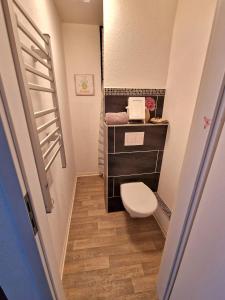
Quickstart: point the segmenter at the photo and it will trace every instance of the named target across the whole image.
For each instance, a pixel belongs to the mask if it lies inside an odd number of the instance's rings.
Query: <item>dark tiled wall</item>
[[[132,96],[148,97],[152,97],[156,102],[156,107],[155,111],[151,112],[150,111],[151,117],[162,117],[163,109],[164,102],[165,90],[147,89],[105,89],[105,113],[110,112],[121,112],[126,111],[126,107],[128,104],[128,98]]]
[[[165,141],[165,137],[167,130],[167,126],[155,125],[145,125],[144,128],[145,135],[144,140],[144,144],[145,145],[128,147],[124,146],[125,132],[143,132],[143,126],[129,126],[131,125],[127,126],[115,127],[115,152],[124,152],[152,150],[163,150],[164,148]],[[109,140],[110,150],[112,147],[112,137],[110,137]]]
[[[142,181],[155,192],[157,192],[165,142],[167,130],[167,125],[158,125],[149,124],[145,125],[135,125],[111,126],[107,127],[108,139],[108,153],[107,157],[108,177],[106,180],[108,184],[108,211],[110,212],[122,210],[124,209],[120,195],[120,186],[122,183]],[[156,110],[151,113],[151,117],[162,117],[165,92],[165,89],[131,89],[105,88],[105,112],[117,112],[126,111],[126,107],[128,104],[128,97],[134,96],[145,97],[151,97],[155,99],[156,103]],[[144,132],[144,145],[138,146],[124,146],[125,132]]]
[[[108,208],[109,212],[115,211],[123,209],[122,201],[120,197],[120,187],[121,183],[142,181],[155,192],[157,191],[160,173],[163,154],[167,130],[167,125],[150,125],[133,126],[129,125],[119,126],[112,126],[108,127]],[[144,145],[140,146],[124,146],[125,132],[144,132]]]
[[[130,152],[125,153],[121,153],[109,154],[108,163],[108,175],[111,176],[115,176],[119,175],[121,176],[129,174],[136,174],[151,173],[155,172],[156,166],[156,162],[158,154],[158,151],[135,152],[128,151]]]

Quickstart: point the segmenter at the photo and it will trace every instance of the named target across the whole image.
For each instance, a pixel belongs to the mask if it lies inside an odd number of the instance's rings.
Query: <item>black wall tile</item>
[[[126,111],[126,107],[128,104],[128,96],[105,96],[105,113],[110,112],[122,112]]]
[[[163,156],[164,151],[163,153],[163,151],[159,151],[158,156],[157,166],[156,171],[159,172],[161,171],[162,162]]]
[[[164,100],[164,96],[158,96],[157,105],[156,113],[156,117],[157,117],[161,118],[163,113]]]
[[[139,175],[131,176],[115,177],[114,180],[114,195],[116,196],[120,196],[120,185],[124,183],[135,182],[142,182],[148,186],[153,192],[156,192],[158,188],[159,177],[159,173],[155,173],[151,174]]]
[[[108,152],[110,153],[114,153],[114,127],[108,127]]]
[[[108,197],[112,197],[113,195],[113,180],[115,179],[111,178],[108,178]]]
[[[151,151],[149,152],[141,152],[129,153],[113,154],[109,154],[108,159],[108,176],[127,175],[131,174],[150,173],[155,172],[156,161],[157,155],[157,151]]]
[[[115,151],[118,152],[144,151],[151,150],[163,150],[164,148],[167,130],[167,125],[147,125],[145,126],[127,126],[115,127]],[[136,146],[124,146],[125,134],[125,132],[144,132],[144,145]]]
[[[108,212],[122,211],[126,209],[124,207],[122,201],[120,197],[112,197],[114,198],[109,198],[108,201]]]
[[[150,115],[150,119],[153,118],[157,117],[156,116],[156,111],[155,110],[153,111],[149,111]]]

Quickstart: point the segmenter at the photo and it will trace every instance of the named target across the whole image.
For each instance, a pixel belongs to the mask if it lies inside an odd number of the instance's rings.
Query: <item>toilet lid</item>
[[[130,183],[122,184],[120,187],[122,200],[125,206],[129,207],[132,211],[142,213],[152,213],[156,210],[158,203],[155,195],[148,186],[147,186],[142,182],[133,182],[135,183]]]

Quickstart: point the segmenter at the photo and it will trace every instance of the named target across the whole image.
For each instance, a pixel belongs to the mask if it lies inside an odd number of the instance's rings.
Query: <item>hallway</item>
[[[164,243],[164,238],[154,218],[152,217],[144,219],[132,219],[124,212],[106,213],[104,207],[104,188],[103,179],[98,176],[78,178],[76,193],[72,217],[63,278],[63,283],[66,294],[68,300],[93,299],[156,299],[155,284]]]

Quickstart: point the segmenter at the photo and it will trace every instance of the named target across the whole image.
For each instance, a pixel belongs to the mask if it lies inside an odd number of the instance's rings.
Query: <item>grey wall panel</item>
[[[124,207],[122,201],[120,197],[111,197],[113,198],[109,198],[108,201],[108,210],[109,212],[122,211],[126,209]]]
[[[108,178],[108,197],[112,197],[114,193],[114,179],[112,178]]]
[[[164,152],[163,151],[159,151],[158,153],[157,162],[156,172],[160,172],[161,170],[163,155]]]
[[[156,113],[156,117],[157,117],[161,118],[163,114],[164,98],[164,96],[158,96],[157,99],[157,104]]]
[[[126,152],[139,151],[158,150],[162,150],[164,149],[167,130],[167,125],[147,125],[145,126],[126,126],[116,127],[115,130],[115,151],[118,152]],[[125,138],[125,133],[128,132],[144,132],[144,145],[136,146],[124,146]]]
[[[150,173],[155,172],[157,155],[158,151],[152,151],[150,152],[137,152],[131,153],[113,154],[109,154],[108,161],[109,166],[108,173],[109,176],[128,175],[135,174]]]
[[[108,127],[108,152],[110,153],[114,153],[114,127]]]
[[[105,96],[105,112],[121,112],[126,111],[126,107],[128,104],[128,97],[126,96]]]

